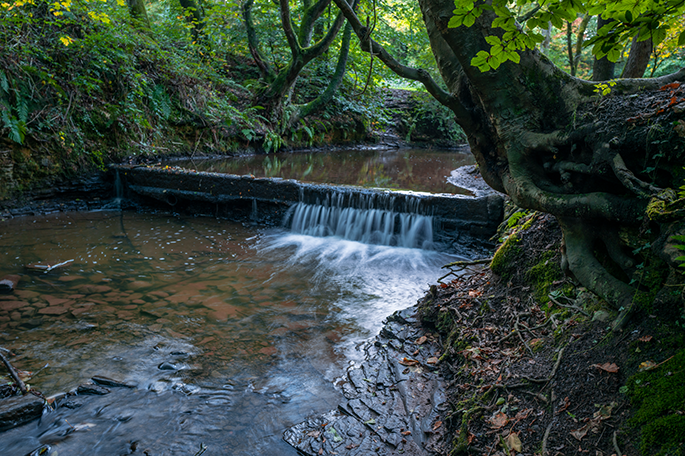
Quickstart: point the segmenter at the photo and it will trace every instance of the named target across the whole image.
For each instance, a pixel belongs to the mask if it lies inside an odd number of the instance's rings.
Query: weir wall
[[[115,165],[110,167],[121,182],[124,197],[143,204],[156,205],[160,202],[178,212],[210,215],[235,219],[245,219],[268,224],[280,224],[287,210],[296,203],[315,204],[325,204],[334,200],[352,206],[373,204],[376,208],[403,213],[407,212],[433,216],[434,231],[438,241],[449,243],[469,239],[488,240],[495,232],[503,216],[503,195],[493,191],[477,196],[454,194],[439,194],[323,184],[311,184],[287,179],[269,178],[202,172],[178,168],[122,165]]]

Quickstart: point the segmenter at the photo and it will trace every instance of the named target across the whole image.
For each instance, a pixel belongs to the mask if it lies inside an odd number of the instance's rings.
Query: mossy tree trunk
[[[262,74],[269,83],[268,87],[259,95],[257,102],[268,110],[272,121],[276,123],[280,120],[285,102],[289,96],[295,83],[304,67],[316,58],[324,54],[334,41],[345,21],[344,15],[339,14],[321,39],[312,44],[312,39],[316,22],[326,10],[332,0],[320,0],[313,3],[309,0],[303,0],[303,9],[299,26],[297,28],[292,20],[289,0],[279,0],[279,10],[281,25],[290,49],[291,57],[286,66],[275,75],[265,64],[254,27],[251,14],[251,1],[249,0],[243,4],[243,17],[246,23],[250,50]]]
[[[203,32],[205,21],[204,10],[198,0],[179,0],[179,2],[186,12],[186,18],[190,25],[191,31],[193,38],[196,43],[204,43]]]
[[[148,17],[144,0],[127,0],[127,4],[129,11],[129,13],[133,19],[141,25],[146,28],[150,27],[149,19]]]
[[[675,192],[662,190],[682,185],[685,154],[685,110],[676,106],[677,100],[685,94],[685,87],[673,82],[685,78],[685,69],[676,74],[657,79],[627,79],[618,81],[606,97],[596,93],[595,83],[573,77],[559,69],[537,51],[522,52],[520,63],[506,62],[495,71],[483,72],[471,65],[471,59],[481,50],[490,49],[484,37],[499,33],[490,27],[492,18],[486,11],[472,27],[447,28],[455,4],[449,0],[420,0],[432,48],[447,90],[442,90],[427,72],[402,66],[368,35],[368,31],[343,0],[335,0],[352,25],[363,49],[374,52],[387,66],[401,76],[423,82],[429,92],[454,112],[457,121],[465,131],[483,177],[492,188],[508,194],[519,207],[551,213],[559,219],[564,233],[564,262],[582,285],[596,292],[626,316],[641,297],[640,265],[646,255],[660,253],[649,249],[656,241],[675,234],[685,234],[685,223],[667,231],[655,217],[664,210],[649,210],[659,200],[667,207],[680,201]],[[677,264],[672,260],[669,265],[674,271]]]

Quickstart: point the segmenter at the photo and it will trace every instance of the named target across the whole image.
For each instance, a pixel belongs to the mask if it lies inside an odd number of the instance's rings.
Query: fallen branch
[[[483,259],[468,261],[458,261],[447,264],[443,266],[442,265],[442,269],[454,267],[463,267],[475,265],[482,264],[490,263],[492,260],[492,258],[486,258],[488,259]]]
[[[24,383],[19,377],[16,371],[2,352],[3,350],[8,351],[5,349],[0,350],[0,358],[5,365],[11,376],[22,393],[22,394],[26,394],[28,391]]]

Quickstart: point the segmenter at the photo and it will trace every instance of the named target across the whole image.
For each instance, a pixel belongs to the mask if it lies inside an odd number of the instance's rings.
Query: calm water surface
[[[128,454],[132,444],[153,454],[194,455],[202,442],[209,447],[204,455],[296,455],[295,451],[281,441],[282,430],[310,416],[336,407],[342,396],[331,384],[362,353],[354,348],[379,330],[384,316],[413,304],[437,277],[441,266],[455,258],[445,254],[414,249],[366,245],[334,238],[318,238],[205,218],[181,218],[177,216],[91,211],[0,221],[0,274],[23,274],[18,290],[12,295],[0,295],[0,344],[18,354],[12,361],[17,368],[37,373],[27,383],[49,395],[70,389],[98,374],[138,384],[138,390],[113,391],[105,405],[62,408],[23,428],[0,435],[0,447],[12,454],[25,454],[44,444],[51,444],[52,454]],[[69,266],[46,272],[25,270],[26,264],[54,264],[73,259]]]
[[[327,153],[322,152],[308,153],[282,153],[223,159],[193,160],[173,161],[168,164],[203,171],[260,177],[278,177],[298,180],[311,183],[325,183],[420,191],[435,193],[469,193],[447,182],[447,178],[453,169],[476,162],[468,149],[459,150],[393,149],[389,150],[345,150]]]

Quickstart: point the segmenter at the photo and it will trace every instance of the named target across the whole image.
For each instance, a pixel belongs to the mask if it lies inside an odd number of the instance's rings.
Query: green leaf
[[[471,27],[475,22],[476,16],[470,13],[464,17],[463,24],[464,25],[467,27]]]
[[[685,31],[683,31],[679,34],[678,39],[678,46],[681,46],[685,45]]]
[[[462,25],[463,20],[463,16],[455,16],[451,17],[448,23],[448,28],[456,28]]]

